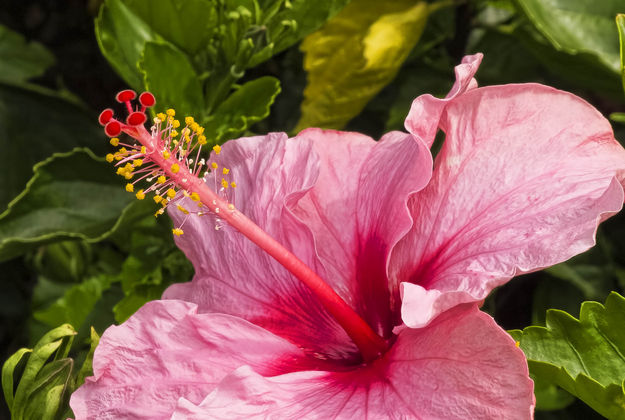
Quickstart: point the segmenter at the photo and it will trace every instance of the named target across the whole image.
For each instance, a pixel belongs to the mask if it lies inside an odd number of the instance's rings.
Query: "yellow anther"
[[[169,151],[166,150],[162,152],[162,154],[163,158],[167,160],[168,159],[170,158],[171,154],[170,155]]]
[[[204,128],[200,126],[198,126],[197,130],[195,130],[198,135],[199,135],[203,134],[204,130]]]
[[[185,135],[184,138],[185,142],[189,143],[191,140],[192,139],[188,136],[190,135]]]
[[[172,228],[172,233],[177,236],[181,236],[184,233],[182,229],[178,228],[174,228],[173,230]]]
[[[221,147],[219,145],[215,145],[213,148],[213,150],[214,150],[216,154],[220,154],[221,150]]]
[[[190,116],[186,116],[188,117],[185,117],[185,121],[186,125],[190,125],[194,123],[194,118]]]
[[[123,147],[119,149],[118,152],[119,154],[124,155],[127,153],[127,149],[126,149]]]
[[[218,168],[218,164],[216,162],[212,162],[214,163],[211,163],[211,167],[214,169],[217,169]]]
[[[223,174],[225,175],[229,174],[230,170],[229,169],[224,167],[222,170]]]
[[[133,165],[129,163],[125,163],[127,164],[122,168],[126,171],[132,171],[133,169]]]
[[[162,175],[158,177],[157,182],[157,183],[162,184],[166,182],[166,177],[163,175]]]
[[[176,191],[173,189],[171,188],[167,190],[167,193],[166,193],[169,198],[174,198],[176,195]]]
[[[236,183],[235,182],[231,182],[230,184],[232,188],[236,188]]]
[[[175,110],[170,108],[171,109],[167,109],[166,112],[167,116],[171,117],[175,116]]]
[[[126,172],[124,175],[125,179],[128,180],[132,179],[133,175],[133,173],[131,172]]]
[[[190,197],[193,201],[197,201],[196,202],[200,200],[199,194],[195,192],[192,192],[190,196]]]
[[[141,159],[134,159],[132,165],[135,167],[139,167],[143,164],[143,160]]]
[[[186,215],[187,214],[189,214],[189,211],[182,206],[181,205],[177,205],[177,209]]]
[[[119,161],[124,157],[118,153],[115,153],[114,158],[117,161]]]
[[[133,184],[128,183],[125,188],[127,192],[132,192],[134,191],[134,187]]]
[[[520,347],[520,341],[516,341],[515,344],[516,347]]]
[[[200,127],[198,123],[194,122],[189,125],[192,131],[193,130],[195,133],[199,128]]]
[[[177,137],[179,133],[175,130],[172,130],[170,134],[171,137],[174,138],[172,137]]]
[[[146,154],[147,150],[145,146],[141,146],[141,149],[140,150],[142,154]]]
[[[229,187],[229,183],[224,179],[222,177],[221,185],[222,183],[223,188],[227,189]]]
[[[171,166],[171,170],[174,174],[179,172],[180,168],[178,164],[176,163],[175,163]]]
[[[115,137],[114,137],[109,140],[111,141],[109,141],[112,146],[117,147],[119,144],[119,139]]]
[[[160,119],[162,121],[164,121],[166,119],[166,115],[163,113],[157,113],[156,117]]]
[[[178,143],[178,140],[173,140],[173,142],[174,146],[178,145],[179,141]]]
[[[111,162],[115,159],[115,156],[112,154],[110,153],[106,155],[106,161],[110,163]]]
[[[155,202],[155,203],[159,203],[160,202],[163,200],[163,197],[157,194],[157,195],[154,196],[153,199]]]
[[[177,120],[173,120],[172,122],[172,126],[173,128],[177,128],[180,127],[180,122]]]
[[[118,167],[116,172],[118,176],[119,175],[124,175],[125,171],[126,172],[123,167]]]
[[[197,139],[199,145],[205,145],[207,142],[206,137],[203,135],[199,135]]]
[[[137,199],[141,200],[145,199],[145,194],[142,188],[141,190],[139,190],[136,194]]]

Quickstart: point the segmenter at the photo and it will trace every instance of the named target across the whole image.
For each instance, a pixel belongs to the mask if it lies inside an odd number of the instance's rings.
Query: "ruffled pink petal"
[[[594,245],[598,224],[621,209],[623,202],[623,172],[625,168],[625,151],[615,140],[609,123],[590,105],[576,96],[541,85],[529,84],[481,88],[467,92],[446,103],[439,125],[446,133],[446,141],[436,161],[432,181],[426,188],[412,197],[409,206],[415,222],[411,231],[395,248],[389,265],[391,278],[411,283],[403,286],[402,319],[409,326],[422,326],[439,313],[458,303],[482,300],[493,289],[517,274],[538,270],[566,260]]]
[[[196,305],[179,301],[153,301],[145,305],[127,321],[119,326],[112,326],[104,332],[95,353],[93,363],[94,376],[87,378],[85,383],[71,396],[70,405],[77,419],[123,419],[169,419],[180,397],[200,403],[224,377],[242,365],[247,365],[263,375],[274,375],[292,371],[308,364],[297,362],[303,359],[303,354],[297,347],[242,319],[220,314],[198,314]]]
[[[296,419],[491,419],[532,419],[534,405],[533,384],[529,377],[525,357],[508,335],[495,324],[494,320],[472,305],[457,307],[442,315],[425,328],[417,330],[408,328],[401,329],[394,345],[384,357],[370,366],[347,372],[302,371],[269,378],[259,374],[249,367],[242,367],[224,379],[214,391],[199,405],[184,399],[180,400],[172,419],[176,420],[273,418]]]
[[[410,134],[395,132],[387,134],[378,143],[366,136],[355,133],[315,129],[309,129],[300,133],[294,140],[311,142],[320,159],[319,175],[313,187],[291,206],[293,213],[310,228],[315,241],[315,248],[327,274],[327,280],[336,291],[347,300],[366,321],[380,334],[388,337],[397,321],[391,309],[386,268],[389,251],[409,229],[412,223],[406,204],[409,195],[423,188],[430,179],[432,164],[431,154],[425,144]]]
[[[438,127],[441,114],[443,113],[446,105],[454,99],[464,93],[477,87],[477,82],[473,77],[478,69],[483,57],[484,56],[480,53],[474,55],[466,56],[462,60],[461,64],[455,67],[455,72],[456,80],[452,88],[445,99],[439,99],[429,94],[419,96],[413,102],[405,123],[406,130],[424,141],[429,148],[433,144]]]
[[[272,258],[240,233],[226,225],[220,225],[213,215],[188,217],[184,225],[184,234],[175,241],[193,263],[196,273],[191,283],[173,285],[164,292],[163,299],[178,299],[196,303],[200,312],[219,312],[241,317],[295,343],[311,353],[318,353],[333,359],[358,358],[358,350],[343,330],[319,303],[317,298],[298,280]],[[210,162],[218,162],[220,172],[223,167],[230,169],[230,179],[237,183],[236,188],[227,190],[230,200],[238,209],[306,263],[321,276],[325,276],[324,269],[316,256],[311,232],[291,214],[287,205],[298,200],[315,182],[319,175],[319,159],[311,142],[288,139],[286,135],[276,133],[263,137],[245,138],[225,143],[219,156],[212,154]],[[177,226],[187,217],[170,205],[169,213]],[[181,201],[188,209],[196,205],[187,197]]]

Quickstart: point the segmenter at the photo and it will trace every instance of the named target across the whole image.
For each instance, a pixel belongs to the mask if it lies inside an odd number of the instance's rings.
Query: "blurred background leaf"
[[[25,82],[34,77],[41,76],[47,68],[55,62],[54,57],[44,46],[37,42],[33,42],[27,43],[23,36],[11,30],[4,26],[0,25],[0,81],[9,84],[17,84]]]
[[[362,110],[369,101],[386,85],[391,81],[421,36],[429,14],[437,7],[423,1],[395,0],[382,2],[367,0],[353,0],[344,10],[331,20],[319,31],[311,35],[303,42],[301,47],[305,54],[304,64],[308,77],[308,84],[304,92],[304,101],[301,107],[302,115],[294,131],[299,131],[308,127],[341,128]]]

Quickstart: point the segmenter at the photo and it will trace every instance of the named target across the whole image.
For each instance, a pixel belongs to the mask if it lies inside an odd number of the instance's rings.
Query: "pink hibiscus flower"
[[[622,208],[625,152],[614,139],[610,125],[593,107],[574,95],[536,84],[478,87],[473,79],[482,55],[465,57],[456,70],[456,83],[445,100],[426,95],[416,99],[405,123],[409,133],[391,132],[377,142],[361,134],[310,129],[289,140],[283,133],[229,141],[209,159],[216,169],[205,177],[205,184],[192,178],[206,162],[187,170],[184,165],[194,149],[175,146],[176,160],[150,144],[164,134],[159,125],[150,134],[143,127],[143,109],[130,115],[125,125],[113,119],[109,110],[100,117],[111,137],[124,131],[142,143],[124,159],[143,157],[158,166],[148,166],[146,173],[162,170],[170,179],[147,189],[160,194],[175,184],[189,193],[177,195],[168,208],[176,226],[177,242],[197,270],[193,282],[171,286],[160,301],[148,303],[125,323],[106,330],[94,355],[94,375],[72,395],[71,406],[77,418],[170,418],[174,419],[305,418],[523,419],[533,417],[533,387],[522,352],[492,318],[478,310],[477,303],[516,274],[534,271],[565,260],[593,245],[597,224]],[[439,127],[446,133],[446,141],[433,166],[429,148]],[[231,227],[246,223],[243,213],[277,241],[266,240],[263,231],[241,229],[248,238]],[[204,214],[188,215],[201,201]],[[187,121],[198,140],[202,132]],[[220,189],[217,194],[205,191],[206,185]],[[148,95],[141,104],[154,103]]]

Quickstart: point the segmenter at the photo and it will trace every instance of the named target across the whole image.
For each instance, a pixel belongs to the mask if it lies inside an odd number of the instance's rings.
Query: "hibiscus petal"
[[[614,138],[610,124],[590,105],[576,96],[541,85],[529,84],[480,88],[465,93],[446,103],[439,125],[446,133],[445,145],[436,160],[432,181],[426,188],[412,197],[409,205],[415,222],[412,230],[394,249],[390,266],[391,278],[412,283],[403,285],[402,318],[407,325],[415,327],[424,325],[437,314],[458,303],[482,300],[495,287],[504,283],[517,274],[534,271],[564,261],[594,245],[598,224],[621,209],[623,202],[623,172],[625,168],[625,152]]]
[[[191,283],[173,285],[164,292],[163,299],[180,299],[198,304],[200,312],[219,312],[241,317],[295,343],[310,352],[337,359],[360,357],[358,350],[344,331],[320,304],[310,290],[271,257],[237,231],[227,226],[216,231],[217,222],[214,216],[188,217],[174,208],[169,213],[177,226],[184,222],[184,234],[175,241],[193,263],[196,273]],[[296,202],[315,182],[319,174],[319,159],[310,141],[289,140],[284,134],[271,134],[265,137],[245,138],[225,143],[219,155],[213,154],[210,161],[218,163],[220,174],[223,167],[230,169],[231,178],[238,186],[227,190],[231,200],[239,210],[306,263],[321,276],[325,276],[324,269],[316,257],[311,232],[292,215],[285,203]],[[188,208],[196,204],[187,198],[180,201]],[[221,175],[215,183],[220,183]]]
[[[438,127],[440,117],[444,110],[446,105],[458,96],[468,91],[477,87],[477,82],[473,77],[478,69],[483,57],[484,56],[480,53],[474,55],[466,56],[462,60],[461,64],[455,67],[455,72],[456,80],[452,88],[445,99],[439,99],[429,94],[419,96],[413,102],[405,123],[406,130],[424,141],[429,148],[433,144]]]
[[[162,419],[170,417],[178,399],[182,397],[199,403],[228,373],[245,364],[266,375],[274,375],[292,371],[298,360],[303,358],[303,353],[293,345],[242,319],[220,314],[198,314],[196,305],[179,301],[154,301],[145,305],[127,321],[121,325],[111,327],[105,331],[96,350],[93,363],[94,376],[87,378],[85,384],[72,394],[70,404],[77,419],[129,418]]]
[[[493,319],[480,311],[473,305],[464,305],[455,308],[440,316],[424,329],[402,328],[393,346],[385,356],[371,365],[348,372],[303,371],[267,378],[247,367],[242,367],[224,379],[200,405],[181,398],[172,420],[274,418],[323,419],[390,418],[401,419],[467,419],[471,418],[532,419],[534,400],[532,382],[529,378],[525,357],[508,335],[496,325]]]
[[[317,253],[326,270],[328,282],[379,334],[388,337],[397,320],[391,309],[386,268],[389,251],[409,229],[412,223],[406,204],[409,195],[423,188],[430,179],[432,164],[431,154],[425,144],[410,134],[396,132],[388,133],[378,143],[366,136],[356,133],[314,129],[309,129],[298,134],[296,141],[310,141],[320,158],[319,176],[313,187],[290,207],[293,212],[313,233]]]

